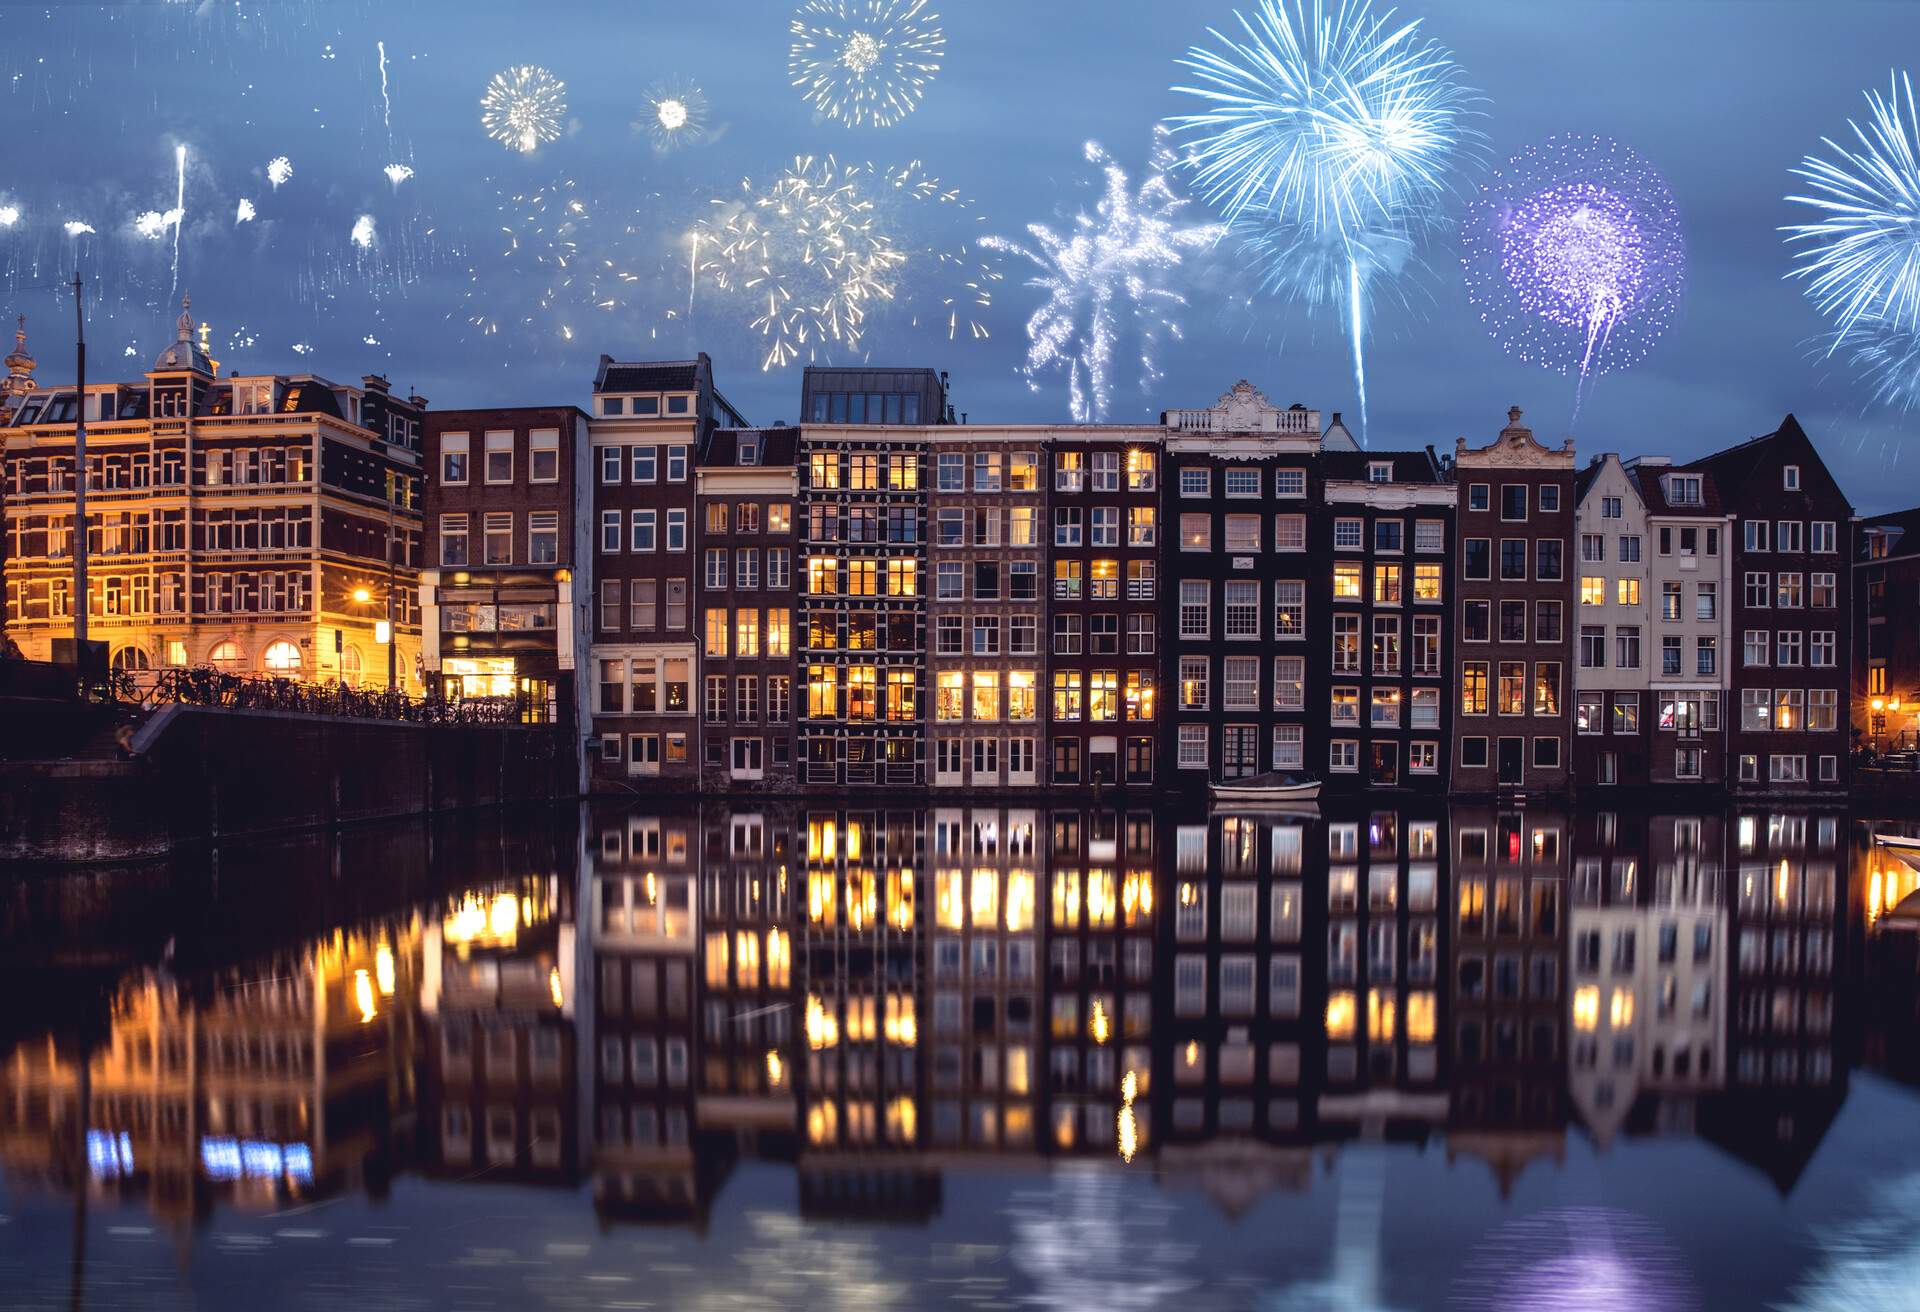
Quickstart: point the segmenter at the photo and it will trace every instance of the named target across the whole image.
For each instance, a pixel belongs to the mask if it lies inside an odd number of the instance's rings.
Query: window
[[[936,491],[960,493],[965,490],[965,477],[966,465],[964,452],[940,452],[936,459]]]
[[[1599,692],[1579,692],[1576,697],[1575,732],[1579,734],[1601,734],[1604,729],[1604,694]]]
[[[1485,581],[1490,579],[1491,563],[1490,540],[1483,538],[1469,538],[1464,541],[1462,561],[1462,573],[1464,578],[1475,581]]]
[[[1808,600],[1809,607],[1820,609],[1833,609],[1836,605],[1836,574],[1829,572],[1817,572],[1809,575]]]
[[[657,481],[658,457],[658,447],[650,445],[630,447],[630,480],[634,483],[652,483]]]
[[[1464,642],[1491,642],[1491,630],[1490,623],[1492,603],[1485,600],[1468,600],[1462,604],[1462,633]]]
[[[1765,731],[1771,728],[1772,689],[1742,689],[1740,724],[1741,731]]]
[[[1504,715],[1526,715],[1526,663],[1521,661],[1504,661],[1499,663],[1498,713]]]
[[[1344,518],[1335,520],[1334,533],[1334,545],[1336,549],[1361,550],[1364,546],[1364,526],[1361,519]]]
[[[1250,581],[1229,581],[1224,584],[1224,636],[1228,638],[1258,639],[1261,635],[1259,607],[1259,583]]]
[[[1304,731],[1301,725],[1275,725],[1272,732],[1271,767],[1275,770],[1297,770],[1304,765]]]
[[[1181,580],[1178,610],[1179,635],[1184,638],[1207,638],[1210,632],[1210,604],[1208,583],[1203,580]]]
[[[535,429],[529,433],[530,463],[529,480],[539,484],[557,482],[559,477],[559,432],[553,429]]]
[[[1178,670],[1180,706],[1182,710],[1203,710],[1208,708],[1210,700],[1209,677],[1209,664],[1206,657],[1182,656],[1180,660]]]
[[[512,546],[514,531],[512,512],[489,512],[483,516],[483,565],[503,565],[512,563]]]
[[[1771,603],[1771,575],[1763,571],[1749,571],[1744,574],[1744,603],[1746,607],[1756,609],[1769,607]]]
[[[1642,559],[1642,538],[1637,535],[1621,535],[1618,540],[1618,559],[1624,563],[1639,563]]]
[[[687,550],[687,511],[683,509],[669,509],[666,513],[666,534],[665,549],[670,552],[681,552]]]
[[[1417,616],[1413,619],[1412,638],[1412,673],[1417,676],[1437,676],[1441,669],[1441,618],[1437,616]]]
[[[1621,669],[1640,669],[1641,651],[1641,632],[1638,626],[1618,626],[1615,631],[1616,641],[1616,654],[1615,667]]]
[[[1243,515],[1236,514],[1225,516],[1225,550],[1234,553],[1258,553],[1261,548],[1261,517],[1257,515]]]
[[[514,434],[510,431],[504,432],[490,431],[484,434],[484,482],[491,484],[511,483],[513,479],[513,448]]]
[[[1528,563],[1527,540],[1510,538],[1501,540],[1500,577],[1502,581],[1523,581],[1527,579]]]
[[[1414,577],[1413,598],[1416,603],[1432,604],[1442,601],[1442,573],[1440,564],[1436,562],[1419,562],[1414,565]]]
[[[1709,582],[1697,583],[1696,596],[1696,620],[1713,621],[1717,619],[1717,583]]]
[[[1156,616],[1151,614],[1131,613],[1127,617],[1127,653],[1131,655],[1152,654],[1155,650]]]
[[[1799,572],[1783,572],[1777,575],[1776,594],[1776,607],[1786,609],[1800,609],[1803,601],[1802,576]]]
[[[1329,768],[1335,772],[1353,773],[1358,771],[1358,742],[1353,740],[1336,740],[1330,743],[1329,754]]]
[[[1469,715],[1483,715],[1487,714],[1489,692],[1488,683],[1489,667],[1487,662],[1465,662],[1462,666],[1461,695],[1461,713]]]
[[[1836,664],[1837,636],[1836,631],[1814,631],[1809,634],[1809,664],[1816,667],[1832,667]]]
[[[1837,689],[1810,689],[1808,695],[1806,730],[1814,732],[1828,732],[1837,729]]]
[[[441,484],[450,486],[465,485],[469,480],[470,437],[465,433],[448,433],[441,436]]]
[[[1617,596],[1618,604],[1625,606],[1637,606],[1641,603],[1640,580],[1636,578],[1619,578],[1617,582]]]
[[[1583,563],[1603,563],[1605,559],[1604,545],[1605,539],[1604,534],[1594,533],[1582,533],[1580,539],[1581,554],[1580,558]]]
[[[1717,674],[1717,638],[1709,636],[1696,637],[1696,674],[1700,676],[1709,676]]]
[[[1614,693],[1613,701],[1612,731],[1618,735],[1633,735],[1638,733],[1640,720],[1640,702],[1638,693]]]
[[[1444,551],[1444,525],[1443,521],[1427,520],[1418,520],[1415,526],[1415,551],[1423,553]]]
[[[672,482],[684,482],[688,479],[689,448],[685,445],[670,445],[667,449],[667,481]],[[679,400],[684,408],[684,398],[671,398],[669,406],[670,413],[673,409],[672,401]]]
[[[1802,649],[1803,635],[1799,631],[1781,630],[1776,634],[1775,649],[1775,665],[1783,667],[1799,667],[1802,663]]]
[[[1252,656],[1233,656],[1225,658],[1223,665],[1223,708],[1227,710],[1253,710],[1258,708],[1258,674],[1259,658]]]
[[[1830,554],[1837,551],[1836,538],[1836,524],[1831,521],[1814,521],[1809,524],[1809,551],[1816,553]]]
[[[1564,543],[1558,539],[1539,539],[1536,545],[1536,563],[1535,578],[1545,581],[1557,581],[1563,577],[1563,551]]]
[[[1744,521],[1744,533],[1745,549],[1750,552],[1765,552],[1769,550],[1769,521],[1749,519]]]
[[[1281,656],[1274,659],[1274,710],[1297,711],[1304,709],[1304,687],[1305,659],[1299,656]]]
[[[1350,614],[1337,614],[1333,620],[1332,647],[1332,669],[1338,673],[1358,673],[1361,667],[1360,645],[1361,641],[1361,616]]]
[[[1511,522],[1525,521],[1528,516],[1528,488],[1524,485],[1503,484],[1501,488],[1501,520]]]
[[[1292,468],[1280,468],[1275,471],[1275,495],[1280,497],[1303,496],[1306,490],[1306,477],[1304,469]]]
[[[1770,662],[1772,630],[1762,629],[1744,631],[1743,654],[1743,665],[1748,667],[1767,666]]]
[[[1180,545],[1182,551],[1210,551],[1212,547],[1212,515],[1204,513],[1183,513],[1179,518]]]
[[[1241,468],[1231,468],[1224,471],[1223,480],[1224,494],[1229,497],[1238,498],[1251,498],[1260,496],[1260,479],[1258,470]]]
[[[1207,765],[1207,727],[1203,725],[1180,725],[1178,731],[1176,764],[1179,769],[1205,769]]]
[[[1556,716],[1560,713],[1561,673],[1560,662],[1535,662],[1534,680],[1533,715],[1538,716]]]
[[[1000,492],[1002,484],[1002,454],[998,452],[983,451],[974,453],[974,491],[979,492]],[[1098,486],[1098,472],[1096,459],[1096,489]]]
[[[440,516],[440,553],[442,566],[463,566],[469,564],[469,517],[464,514]],[[615,546],[618,546],[616,530]]]
[[[529,548],[528,561],[533,564],[555,564],[558,558],[558,541],[559,517],[557,511],[535,511],[529,513],[528,520]]]
[[[1153,491],[1156,487],[1156,455],[1150,449],[1134,448],[1126,452],[1127,489],[1133,492]]]
[[[1775,550],[1784,553],[1798,553],[1801,548],[1800,539],[1803,525],[1798,521],[1781,520],[1777,522],[1775,532]]]
[[[1384,553],[1400,553],[1403,548],[1404,523],[1399,520],[1378,520],[1374,526],[1374,551]]]
[[[1801,486],[1801,472],[1798,465],[1784,465],[1782,471],[1783,475],[1782,486],[1784,490],[1799,490]]]
[[[1210,471],[1203,467],[1190,467],[1182,467],[1179,472],[1179,491],[1182,498],[1203,498],[1210,495]]]
[[[1275,613],[1275,638],[1301,638],[1304,634],[1304,580],[1279,580],[1274,583]]]
[[[1581,604],[1588,606],[1603,606],[1606,602],[1606,579],[1602,576],[1583,576],[1581,580]]]
[[[1622,517],[1622,497],[1603,497],[1601,501],[1602,507],[1602,518],[1609,519],[1618,519]]]
[[[1150,547],[1156,545],[1155,513],[1153,507],[1129,507],[1127,513],[1127,545],[1131,547]],[[1304,517],[1295,517],[1301,519],[1302,546],[1304,546]]]
[[[1468,494],[1468,510],[1476,512],[1486,512],[1489,508],[1489,500],[1490,490],[1487,484],[1476,483],[1469,485]]]

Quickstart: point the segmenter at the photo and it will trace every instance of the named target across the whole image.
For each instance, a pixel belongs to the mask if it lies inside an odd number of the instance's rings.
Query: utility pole
[[[88,546],[86,495],[89,481],[85,410],[86,360],[81,277],[76,269],[73,281],[76,317],[76,406],[74,472],[75,507],[72,536],[74,585],[71,606],[74,623],[75,661],[83,686],[86,680],[89,609],[87,564]]]

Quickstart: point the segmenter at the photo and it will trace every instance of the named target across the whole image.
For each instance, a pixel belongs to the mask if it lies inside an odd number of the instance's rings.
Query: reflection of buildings
[[[50,1038],[20,1043],[0,1066],[0,1157],[12,1185],[35,1179],[63,1190],[88,1187],[138,1195],[157,1219],[183,1223],[221,1202],[263,1210],[318,1191],[383,1187],[386,1165],[415,1107],[415,1003],[419,994],[420,924],[410,917],[357,927],[210,977],[203,992],[152,972],[127,979],[112,1000],[108,1031],[98,1045],[77,1054]],[[85,1135],[85,1168],[74,1150]]]
[[[1604,1144],[1638,1112],[1634,1127],[1663,1132],[1692,1132],[1697,1096],[1725,1085],[1727,915],[1722,895],[1720,817],[1602,814],[1582,819],[1592,826],[1591,844],[1580,845],[1570,887],[1569,1094],[1590,1132]]]
[[[596,1205],[605,1213],[646,1219],[703,1220],[711,1199],[712,1180],[695,1157],[694,1140],[698,935],[696,887],[700,872],[697,819],[686,814],[630,816],[590,822],[585,838],[594,987],[593,1125],[596,1132],[592,1160]]]
[[[1739,811],[1730,818],[1726,862],[1731,873],[1728,1092],[1702,1114],[1700,1134],[1765,1170],[1785,1192],[1797,1179],[1845,1098],[1845,1070],[1835,1063],[1837,960],[1850,903],[1838,896],[1845,850],[1839,844],[1839,818],[1832,814]]]
[[[1532,1160],[1562,1155],[1567,1118],[1565,1053],[1561,1030],[1565,937],[1563,919],[1568,816],[1555,812],[1457,807],[1452,814],[1455,926],[1452,1012],[1455,1044],[1449,1147],[1486,1158],[1505,1191]]]
[[[516,883],[448,898],[443,915],[425,928],[421,1006],[435,1040],[425,1046],[423,1151],[429,1166],[459,1175],[482,1169],[488,1179],[567,1183],[577,1180],[581,1149],[575,1030],[576,946],[572,884],[555,874],[532,875]]]

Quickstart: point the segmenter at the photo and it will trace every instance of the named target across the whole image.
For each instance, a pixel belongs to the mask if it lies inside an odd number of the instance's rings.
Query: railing
[[[170,704],[252,710],[267,710],[413,723],[473,725],[526,722],[530,706],[524,696],[451,699],[411,696],[398,690],[357,688],[344,684],[309,683],[285,678],[244,676],[204,667],[166,669],[150,675],[118,670],[110,671],[109,682],[113,697],[151,707]]]

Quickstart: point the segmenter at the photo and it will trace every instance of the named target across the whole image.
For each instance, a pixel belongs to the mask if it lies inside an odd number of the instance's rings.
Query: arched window
[[[263,665],[268,671],[284,675],[298,672],[302,663],[300,649],[290,641],[280,640],[268,645],[263,654]]]
[[[236,643],[230,640],[225,640],[216,644],[209,653],[208,660],[211,665],[224,672],[239,672],[244,666],[244,656]]]
[[[343,647],[341,655],[341,668],[343,680],[350,685],[357,687],[361,685],[363,674],[362,656],[358,646],[348,644]]]
[[[111,661],[113,669],[127,671],[146,671],[151,669],[151,661],[146,651],[136,646],[125,647],[114,653]]]

